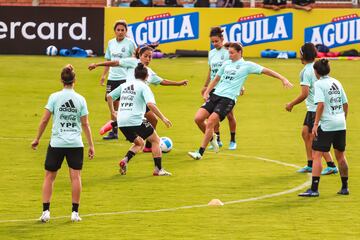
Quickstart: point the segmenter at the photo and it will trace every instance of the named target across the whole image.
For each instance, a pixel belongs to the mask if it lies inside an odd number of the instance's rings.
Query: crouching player
[[[108,94],[107,100],[110,111],[114,119],[117,119],[118,127],[128,141],[132,142],[133,144],[123,159],[119,163],[121,175],[125,175],[127,171],[127,166],[129,162],[135,155],[137,153],[143,149],[145,144],[144,140],[150,141],[152,145],[152,151],[155,167],[153,174],[155,176],[170,176],[171,174],[162,168],[162,153],[160,149],[160,139],[153,127],[149,122],[144,119],[144,115],[147,107],[158,117],[162,120],[167,127],[171,127],[171,122],[164,116],[156,106],[154,96],[146,82],[148,75],[148,69],[140,62],[135,69],[135,80],[124,83]],[[112,102],[120,97],[120,101],[118,113],[115,112]]]
[[[299,196],[306,197],[315,197],[319,196],[318,185],[319,185],[321,170],[322,170],[321,159],[322,155],[330,150],[332,144],[333,145],[336,158],[338,162],[341,178],[342,186],[338,194],[343,195],[349,195],[348,184],[348,165],[345,157],[346,135],[346,118],[348,111],[348,103],[346,95],[341,83],[337,80],[328,76],[330,69],[327,59],[321,59],[314,64],[314,67],[316,76],[319,80],[315,82],[315,95],[314,100],[317,104],[316,115],[314,125],[312,132],[315,137],[313,141],[312,148],[314,151],[314,159],[312,173],[312,184],[310,189],[303,193],[300,193]]]

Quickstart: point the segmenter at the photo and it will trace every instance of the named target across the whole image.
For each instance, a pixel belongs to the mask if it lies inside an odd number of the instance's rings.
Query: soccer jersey
[[[314,84],[317,80],[313,67],[314,63],[309,63],[305,65],[303,69],[300,73],[300,85],[303,86],[308,86],[309,88],[309,94],[305,102],[306,102],[307,111],[314,112],[316,112],[316,106],[314,103]]]
[[[320,119],[320,124],[322,131],[334,131],[345,130],[346,126],[345,113],[343,108],[343,104],[347,103],[347,97],[341,83],[337,80],[328,76],[324,76],[315,82],[315,95],[314,100],[316,104],[320,102],[324,102],[324,110]]]
[[[88,111],[86,101],[82,96],[77,93],[72,89],[62,89],[64,90],[51,94],[45,107],[47,109],[53,114],[53,121],[51,138],[50,143],[51,147],[68,148],[83,147],[83,144],[81,134],[82,131],[80,118],[83,116],[88,115]]]
[[[135,58],[126,58],[121,60],[120,61],[120,66],[122,67],[126,67],[128,71],[127,72],[127,80],[135,80],[134,72],[136,67],[140,61],[141,60],[139,60]],[[149,84],[158,85],[164,80],[156,74],[150,67],[146,67],[148,71],[148,75],[149,75],[146,81],[146,84]]]
[[[119,106],[117,117],[118,127],[140,126],[142,124],[146,110],[146,104],[151,103],[155,103],[154,95],[149,87],[144,81],[137,79],[124,83],[114,90],[109,94],[113,98],[111,99],[116,99],[120,97],[120,101]]]
[[[231,60],[224,62],[222,66],[217,73],[218,76],[221,77],[220,80],[216,86],[214,93],[216,95],[229,98],[236,102],[237,98],[240,94],[240,91],[246,80],[249,74],[261,74],[263,67],[255,63],[249,61],[245,61],[242,57],[240,60],[234,62]]]
[[[105,53],[105,58],[112,61],[121,60],[119,59],[127,58],[131,57],[134,53],[136,48],[136,45],[134,41],[129,38],[125,37],[121,42],[117,41],[116,38],[112,39],[108,42],[108,46]],[[110,67],[108,79],[115,81],[122,80],[126,79],[127,73],[127,68],[123,67]]]
[[[225,49],[225,47],[222,47],[222,48],[218,50],[215,48],[210,51],[209,50],[208,62],[211,71],[210,74],[210,81],[211,81],[215,78],[216,74],[224,62],[225,61],[229,60],[229,55],[228,50]]]

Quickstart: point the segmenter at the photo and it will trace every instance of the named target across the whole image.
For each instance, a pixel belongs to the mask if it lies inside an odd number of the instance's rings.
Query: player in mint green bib
[[[51,137],[46,156],[45,165],[45,177],[43,185],[43,212],[39,220],[47,223],[50,219],[50,202],[53,190],[53,187],[57,172],[61,167],[62,163],[65,157],[69,168],[72,190],[72,206],[71,221],[81,221],[78,211],[80,199],[81,187],[81,171],[83,164],[83,144],[81,134],[81,130],[83,130],[87,139],[89,145],[88,156],[92,159],[94,155],[95,151],[88,119],[88,111],[85,99],[80,95],[74,91],[75,73],[72,66],[69,64],[62,70],[61,75],[62,83],[64,87],[62,91],[57,92],[50,95],[48,102],[45,107],[45,111],[39,126],[37,135],[31,145],[34,150],[36,150],[42,135],[52,115],[53,121]]]
[[[224,39],[222,34],[223,30],[219,27],[213,27],[210,32],[210,38],[211,42],[214,47],[209,53],[208,58],[208,62],[209,68],[208,75],[203,88],[200,94],[203,94],[211,81],[215,78],[216,74],[225,61],[229,60],[229,55],[228,50],[223,43]],[[235,136],[236,132],[236,119],[232,109],[227,116],[229,124],[230,135],[231,137],[228,149],[235,150],[237,147]],[[217,125],[214,130],[216,134],[219,147],[222,147],[223,144],[220,139],[220,134],[219,125]],[[211,94],[216,90],[214,88]],[[208,148],[212,149],[212,145]]]
[[[147,67],[148,73],[149,75],[146,81],[147,84],[167,86],[186,86],[189,80],[175,81],[165,79],[157,75],[149,66],[152,60],[153,48],[149,46],[144,46],[137,49],[135,54],[136,58],[127,58],[119,60],[114,61],[110,61],[98,63],[93,63],[89,65],[89,70],[92,70],[99,66],[114,66],[112,67],[120,66],[128,69],[127,81],[131,81],[134,80],[134,70],[139,62],[143,64]],[[146,119],[150,122],[155,129],[158,121],[154,113],[147,108],[146,114],[145,115]],[[145,152],[151,152],[151,143],[148,141],[146,141],[146,144],[143,150]]]
[[[284,87],[291,89],[292,85],[285,77],[274,71],[249,61],[245,61],[242,57],[242,46],[237,43],[231,43],[229,46],[229,56],[231,60],[225,61],[216,74],[215,79],[210,83],[203,96],[206,101],[197,112],[195,116],[195,122],[204,135],[202,142],[198,151],[188,152],[188,155],[194,159],[198,160],[202,158],[206,147],[210,141],[216,153],[219,149],[216,138],[216,134],[214,134],[214,127],[222,121],[233,108],[244,84],[249,74],[265,74],[272,77],[277,78],[281,81]],[[217,86],[213,94],[209,95],[215,86]]]
[[[134,54],[137,46],[134,41],[126,36],[127,34],[128,26],[125,20],[117,20],[114,25],[114,30],[116,37],[110,40],[107,47],[105,54],[105,58],[109,61],[114,61],[126,58],[132,57]],[[106,95],[126,81],[127,75],[127,67],[113,67],[105,67],[99,84],[103,85],[106,76],[109,71],[108,79],[106,86]],[[108,136],[107,135],[102,139],[106,140],[118,139],[117,133],[117,129],[115,126]],[[118,102],[116,99],[114,102],[114,108],[117,109],[118,107]],[[107,99],[105,95],[105,100]]]
[[[339,169],[341,178],[342,186],[338,194],[343,195],[349,195],[348,184],[348,164],[345,156],[346,138],[346,119],[348,111],[348,102],[346,94],[340,82],[328,75],[330,72],[330,67],[327,59],[322,59],[315,62],[314,67],[316,76],[319,80],[315,82],[315,91],[314,102],[317,106],[314,124],[312,131],[315,137],[312,144],[312,148],[314,151],[314,159],[312,173],[312,181],[311,188],[304,192],[298,195],[302,197],[318,197],[319,193],[318,188],[320,180],[320,176],[322,169],[321,158],[323,154],[330,151],[331,145],[333,146],[335,155],[338,162]]]
[[[304,67],[300,73],[300,79],[301,91],[300,95],[290,102],[286,104],[285,109],[290,112],[295,105],[299,104],[305,100],[307,111],[303,124],[302,135],[303,140],[304,140],[307,158],[307,165],[296,171],[300,173],[305,173],[312,172],[313,152],[311,147],[313,139],[313,135],[311,133],[313,126],[315,118],[316,108],[314,101],[314,85],[317,80],[313,67],[315,59],[317,55],[317,51],[313,43],[305,43],[300,49],[301,62],[304,64]],[[335,174],[339,171],[338,170],[334,163],[330,153],[325,153],[324,158],[327,163],[327,167],[322,173],[322,175]]]

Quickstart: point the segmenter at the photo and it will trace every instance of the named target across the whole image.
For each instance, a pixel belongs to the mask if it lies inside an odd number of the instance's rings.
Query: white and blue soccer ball
[[[167,137],[161,137],[160,140],[160,148],[163,153],[167,153],[170,152],[173,147],[173,143],[171,139]]]
[[[46,50],[46,54],[49,56],[56,56],[58,52],[58,50],[55,46],[51,45],[49,46],[48,46]]]

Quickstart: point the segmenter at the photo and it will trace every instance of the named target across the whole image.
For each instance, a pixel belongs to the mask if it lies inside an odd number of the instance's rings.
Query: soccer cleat
[[[347,188],[342,188],[341,190],[337,192],[337,194],[342,195],[349,195],[349,189]]]
[[[150,148],[144,147],[143,150],[144,153],[152,152],[152,148]]]
[[[217,140],[217,136],[214,132],[212,140],[211,139],[210,143],[213,148],[214,152],[217,152],[215,153],[219,152],[219,146]]]
[[[50,211],[48,210],[45,211],[44,210],[40,218],[39,219],[40,221],[45,223],[49,221],[50,219]]]
[[[220,149],[223,145],[224,144],[220,141],[217,142],[219,147]],[[211,144],[208,148],[208,150],[213,150],[213,146]]]
[[[200,160],[202,157],[202,155],[197,151],[193,152],[188,152],[188,155],[194,159],[196,160]]]
[[[321,173],[321,175],[327,175],[334,174],[338,173],[338,168],[336,167],[326,167]]]
[[[100,132],[99,130],[100,135],[103,135],[107,132],[111,130],[112,130],[113,127],[112,126],[113,121],[111,120],[109,121],[104,125],[101,127]]]
[[[127,163],[124,159],[120,161],[119,164],[120,168],[119,171],[121,175],[126,175],[127,169]]]
[[[318,191],[314,191],[310,189],[306,190],[308,191],[298,194],[298,196],[303,197],[319,197],[319,193]]]
[[[78,222],[82,220],[81,217],[80,217],[78,212],[73,211],[71,215],[71,221],[74,222]]]
[[[173,175],[169,172],[168,172],[164,169],[163,168],[159,170],[156,168],[153,173],[153,176],[169,176]]]
[[[103,137],[103,140],[109,140],[118,139],[118,135],[111,131],[107,136]]]
[[[311,173],[312,171],[312,167],[306,166],[304,166],[304,167],[296,171],[299,173]]]
[[[231,150],[236,150],[237,146],[236,142],[230,141],[230,143],[228,149]]]

